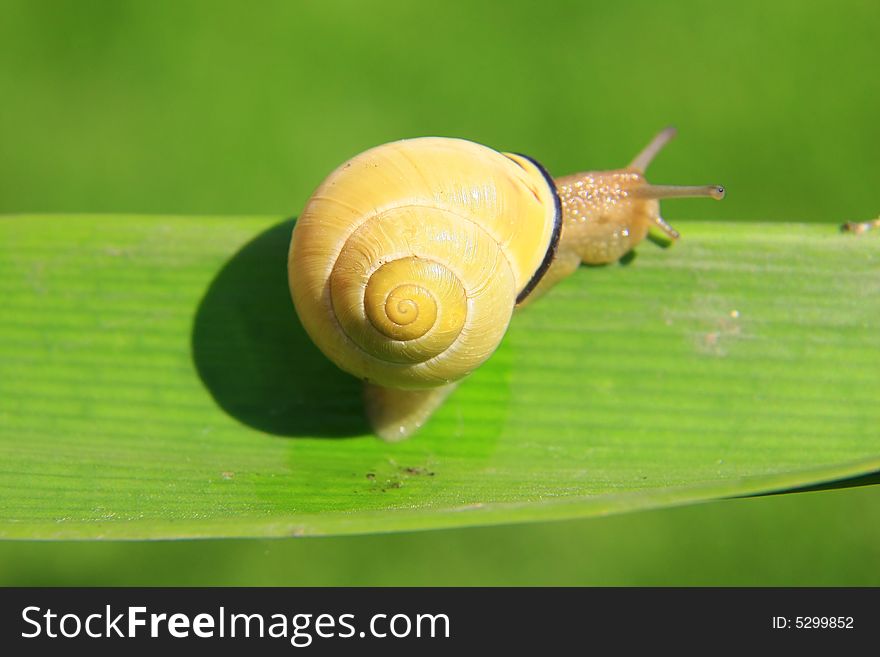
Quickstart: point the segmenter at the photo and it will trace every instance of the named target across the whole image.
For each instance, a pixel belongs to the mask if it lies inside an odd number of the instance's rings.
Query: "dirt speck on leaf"
[[[403,473],[407,475],[418,476],[435,476],[435,472],[432,471],[426,468],[418,467],[405,467],[401,469]]]

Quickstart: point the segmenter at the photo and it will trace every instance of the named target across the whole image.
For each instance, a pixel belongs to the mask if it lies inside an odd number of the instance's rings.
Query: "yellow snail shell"
[[[491,355],[506,331],[518,295],[531,282],[558,235],[558,210],[552,181],[532,162],[521,156],[507,156],[472,142],[456,139],[424,138],[394,142],[369,150],[341,166],[316,190],[296,224],[290,255],[290,279],[294,302],[306,331],[324,353],[341,368],[362,379],[385,387],[424,388],[450,383],[467,375]]]

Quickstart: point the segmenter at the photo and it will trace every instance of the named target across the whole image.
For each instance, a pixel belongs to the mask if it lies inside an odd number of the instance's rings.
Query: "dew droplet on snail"
[[[721,185],[693,186],[654,185],[647,182],[644,170],[676,132],[670,127],[656,136],[624,169],[588,171],[553,179],[539,163],[524,155],[504,153],[464,139],[430,137],[401,140],[372,148],[338,167],[314,192],[294,226],[288,261],[288,276],[293,302],[305,330],[324,354],[340,368],[363,380],[365,411],[376,433],[386,440],[400,440],[419,430],[459,382],[488,359],[501,342],[515,309],[539,297],[582,265],[616,262],[642,241],[653,227],[675,241],[680,235],[660,215],[659,199],[683,196],[724,198]]]

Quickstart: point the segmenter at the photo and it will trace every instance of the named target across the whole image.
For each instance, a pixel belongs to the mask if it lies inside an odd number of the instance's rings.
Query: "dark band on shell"
[[[548,248],[540,265],[531,278],[516,297],[516,305],[521,304],[535,288],[551,266],[556,254],[561,234],[562,222],[562,208],[561,203],[554,180],[548,172],[539,162],[524,154],[518,153],[516,155],[529,161],[539,170],[550,189],[554,200],[554,226]]]

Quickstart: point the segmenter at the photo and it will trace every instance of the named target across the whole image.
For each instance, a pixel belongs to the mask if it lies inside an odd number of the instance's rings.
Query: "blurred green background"
[[[348,156],[388,140],[430,134],[462,137],[532,155],[554,173],[624,165],[663,125],[676,124],[681,136],[649,171],[657,183],[725,183],[730,193],[724,203],[666,202],[665,217],[838,222],[877,216],[880,130],[880,3],[875,2],[525,2],[257,2],[0,0],[0,212],[106,212],[295,215],[323,176]],[[0,584],[569,584],[880,585],[880,486],[747,499],[577,522],[350,538],[158,543],[0,543]]]

